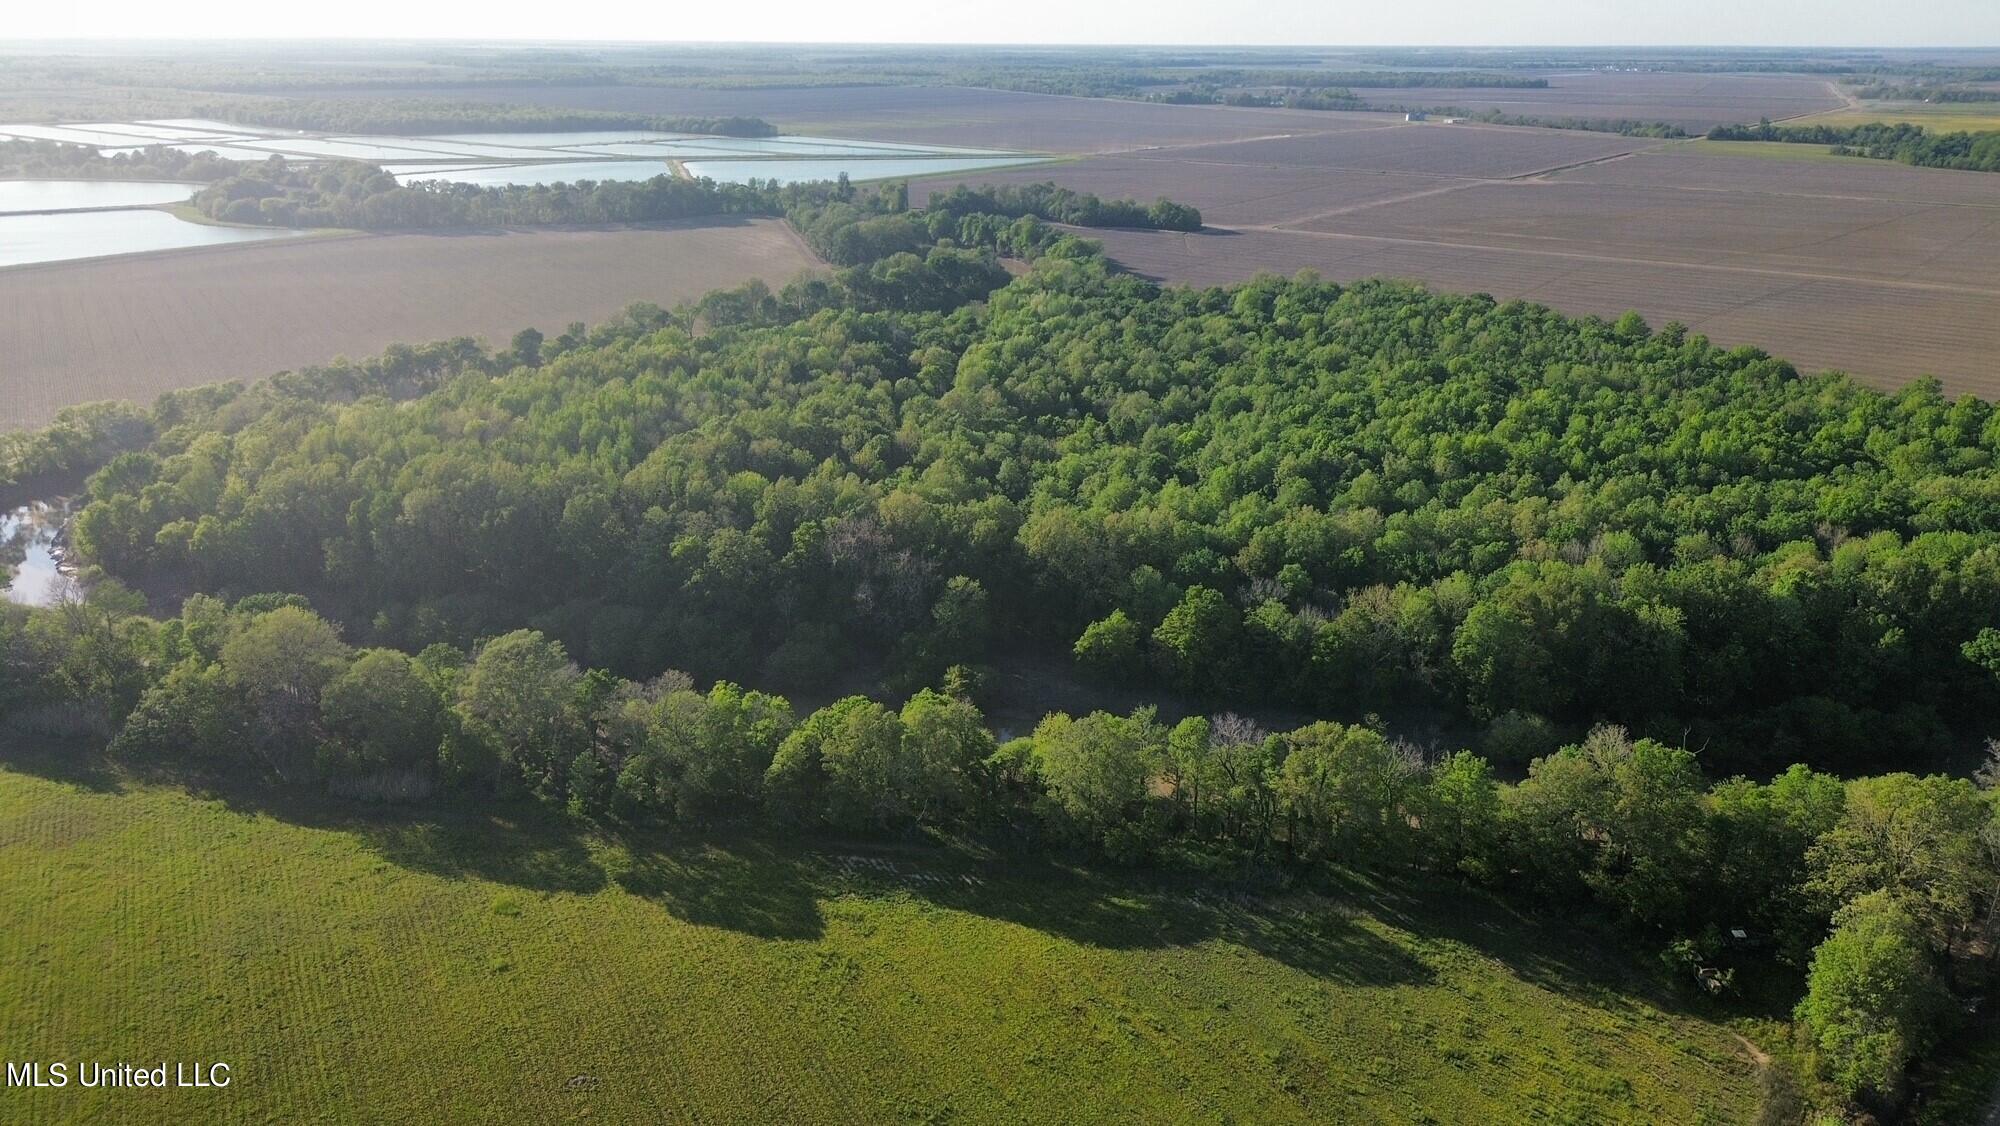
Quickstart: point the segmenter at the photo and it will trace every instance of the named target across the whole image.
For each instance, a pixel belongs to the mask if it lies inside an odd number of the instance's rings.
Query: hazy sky
[[[189,6],[146,0],[13,0],[0,38],[415,38],[619,39],[688,41],[1308,44],[1564,44],[2000,46],[2000,0],[1486,0],[1123,0],[1007,0],[1001,3],[966,3],[961,0],[783,0],[634,2],[630,0],[489,0],[455,3],[426,0],[347,0],[334,4],[298,4],[265,0],[206,0]]]

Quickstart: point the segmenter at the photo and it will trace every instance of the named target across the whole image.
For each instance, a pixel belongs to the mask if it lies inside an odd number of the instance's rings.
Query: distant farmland
[[[1166,196],[1200,206],[1210,230],[1190,236],[1128,231],[1091,232],[1129,269],[1163,281],[1213,285],[1310,268],[1336,281],[1383,275],[1420,280],[1440,288],[1539,301],[1576,314],[1638,310],[1656,325],[1677,319],[1727,345],[1757,345],[1811,370],[1838,368],[1884,387],[1935,374],[1952,393],[2000,394],[2000,320],[2000,175],[1917,168],[1863,159],[1788,161],[1728,154],[1725,148],[1536,129],[1432,124],[1119,154],[985,178],[1006,183],[1048,179],[1104,195]],[[917,200],[954,181],[941,179],[912,186]]]
[[[375,236],[311,239],[0,270],[0,428],[39,424],[64,405],[109,398],[147,400],[165,390],[231,378],[255,378],[343,355],[372,356],[390,343],[482,335],[497,345],[530,325],[552,336],[572,321],[598,322],[636,301],[667,305],[756,277],[778,286],[819,263],[782,221],[762,221],[630,229]]]
[[[870,140],[952,145],[1076,155],[1198,144],[1285,134],[1341,132],[1386,127],[1401,120],[1386,114],[1301,111],[1209,105],[1175,105],[955,87],[858,87],[713,89],[599,85],[534,87],[453,86],[371,90],[350,95],[357,97],[415,97],[655,114],[741,114],[762,117],[788,132]]]
[[[1885,387],[1936,374],[1951,391],[1999,395],[2000,177],[1827,157],[1787,161],[1725,146],[1477,124],[1411,126],[1388,114],[1172,105],[959,88],[679,89],[638,85],[540,88],[423,88],[408,95],[664,113],[760,114],[788,129],[855,138],[996,147],[1071,155],[1077,159],[1018,171],[952,175],[912,184],[913,202],[951,184],[1055,182],[1106,197],[1171,198],[1200,207],[1211,230],[1192,236],[1092,230],[1127,267],[1163,281],[1215,285],[1310,267],[1336,280],[1383,274],[1594,314],[1637,309],[1655,324],[1678,319],[1724,343],[1762,346],[1809,369],[1837,367]],[[553,332],[572,320],[597,321],[637,299],[665,304],[757,276],[778,285],[815,261],[778,221],[699,228],[323,239],[0,272],[0,427],[38,423],[66,403],[109,397],[146,398],[168,388],[374,353],[389,343],[481,334],[497,343],[525,325]],[[1819,79],[1760,76],[1552,74],[1550,90],[1502,91],[1581,115],[1592,98],[1645,121],[1697,110],[1724,121],[1824,108],[1831,92]],[[1477,91],[1430,90],[1458,101]]]
[[[1801,75],[1745,75],[1587,71],[1547,74],[1547,88],[1364,88],[1354,93],[1374,105],[1445,106],[1525,117],[1631,120],[1672,124],[1692,133],[1704,132],[1715,125],[1757,120],[1764,117],[1778,120],[1839,108],[1844,102],[1827,80]]]
[[[1756,1098],[1755,1067],[1729,1027],[1665,986],[1653,958],[1624,954],[1595,926],[1524,918],[1457,882],[1379,887],[1357,880],[1328,894],[1240,892],[1041,864],[1022,867],[929,849],[803,848],[755,840],[599,839],[531,809],[452,813],[228,803],[97,777],[88,788],[0,768],[0,898],[15,914],[0,960],[0,1031],[15,1059],[198,1060],[231,1065],[229,1091],[7,1091],[9,1121],[490,1121],[497,1106],[526,1121],[773,1122],[1750,1122]]]

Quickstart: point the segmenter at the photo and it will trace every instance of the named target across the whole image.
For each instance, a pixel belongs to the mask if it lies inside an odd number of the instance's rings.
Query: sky
[[[349,0],[329,5],[273,3],[268,0],[206,0],[194,5],[164,5],[155,0],[15,0],[0,31],[0,39],[281,38],[407,39],[412,38],[770,42],[1377,45],[1618,45],[2000,46],[2000,0],[1497,0],[1424,0],[1417,4],[1370,0],[1012,0],[995,5],[946,0],[753,0],[744,4],[707,0],[588,0],[489,0],[440,3],[435,0]]]

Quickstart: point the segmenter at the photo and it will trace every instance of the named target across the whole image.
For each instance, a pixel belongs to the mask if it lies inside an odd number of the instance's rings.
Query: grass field
[[[1378,887],[1357,880],[1336,893],[1230,897],[1058,867],[1020,867],[944,850],[875,851],[752,840],[615,842],[579,834],[537,816],[308,814],[95,776],[73,781],[0,769],[0,1038],[10,1059],[228,1061],[235,1081],[227,1091],[0,1090],[5,1121],[489,1121],[496,1118],[629,1121],[1747,1122],[1755,1102],[1755,1068],[1727,1026],[1663,1002],[1651,967],[1610,953],[1590,929],[1531,921],[1457,888]]]
[[[1788,125],[1818,125],[1851,126],[1872,123],[1907,123],[1919,125],[1938,132],[1980,131],[2000,131],[2000,108],[1993,103],[1935,103],[1871,102],[1858,109],[1843,109],[1799,118],[1784,123]]]
[[[1697,139],[1674,144],[1661,150],[1666,153],[1696,156],[1742,157],[1794,162],[1822,163],[1827,162],[1852,162],[1866,158],[1836,155],[1830,146],[1781,142],[1737,142]]]

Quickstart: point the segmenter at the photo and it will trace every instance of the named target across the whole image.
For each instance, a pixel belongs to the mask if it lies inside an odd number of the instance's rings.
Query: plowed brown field
[[[598,322],[637,300],[666,305],[756,277],[779,285],[819,263],[781,220],[717,225],[562,231],[367,236],[297,240],[0,270],[0,429],[45,422],[61,406],[109,398],[149,399],[162,391],[225,379],[254,378],[344,355],[372,355],[390,344],[481,334],[498,344],[528,325],[552,335],[570,321]]]

